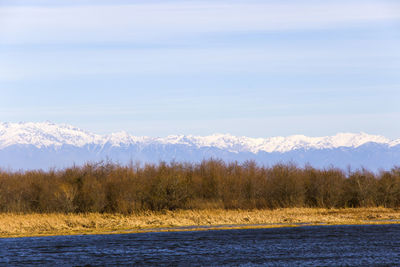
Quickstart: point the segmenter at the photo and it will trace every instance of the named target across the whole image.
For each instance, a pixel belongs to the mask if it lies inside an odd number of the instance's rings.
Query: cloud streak
[[[226,32],[306,30],[355,25],[360,23],[371,22],[391,21],[400,19],[400,5],[392,2],[378,1],[367,2],[363,1],[337,1],[333,2],[319,1],[298,1],[288,4],[280,2],[252,2],[246,3],[238,2],[228,3],[224,1],[184,2],[171,1],[161,3],[153,2],[147,3],[139,2],[129,5],[100,5],[35,7],[31,6],[6,6],[0,9],[0,43],[18,43],[97,42],[165,41],[187,34],[217,33]]]
[[[396,57],[393,53],[361,48],[357,51],[352,50],[348,51],[343,50],[341,54],[330,54],[333,49],[317,49],[313,47],[300,50],[294,47],[282,48],[275,46],[263,47],[214,48],[138,49],[130,49],[120,50],[106,49],[54,52],[42,51],[10,53],[0,53],[0,59],[8,64],[0,63],[0,81],[12,80],[54,78],[67,75],[136,74],[174,74],[217,73],[259,73],[278,74],[283,72],[301,74],[314,73],[317,68],[319,73],[334,73],[339,69],[346,72],[374,70],[388,73],[397,72],[400,55]]]

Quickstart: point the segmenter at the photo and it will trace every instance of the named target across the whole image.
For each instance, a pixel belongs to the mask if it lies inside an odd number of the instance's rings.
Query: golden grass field
[[[219,209],[197,210],[183,210],[159,212],[146,212],[128,215],[116,214],[89,213],[85,214],[26,214],[4,213],[0,214],[0,238],[11,237],[57,235],[129,233],[151,231],[173,231],[188,230],[180,227],[194,226],[191,230],[209,229],[244,228],[259,228],[297,226],[303,223],[312,225],[319,224],[335,225],[346,224],[367,224],[400,223],[400,209],[379,208],[329,209],[307,208],[286,208],[273,210],[229,210]],[[198,226],[209,226],[207,229]]]

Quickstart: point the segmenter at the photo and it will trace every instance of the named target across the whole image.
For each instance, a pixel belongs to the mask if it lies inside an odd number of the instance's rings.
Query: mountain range
[[[109,160],[123,164],[131,162],[151,163],[175,161],[197,162],[210,158],[242,162],[249,160],[253,160],[260,164],[267,165],[290,162],[300,165],[308,164],[315,167],[364,168],[374,171],[381,169],[389,169],[400,164],[400,139],[391,140],[382,136],[363,133],[339,133],[333,136],[319,137],[309,137],[302,135],[296,135],[285,137],[255,138],[233,136],[229,134],[216,134],[208,136],[178,135],[172,135],[165,137],[159,137],[133,136],[124,131],[107,135],[97,135],[70,125],[47,122],[36,123],[28,122],[26,123],[0,123],[0,168],[14,170],[59,168],[104,160]]]

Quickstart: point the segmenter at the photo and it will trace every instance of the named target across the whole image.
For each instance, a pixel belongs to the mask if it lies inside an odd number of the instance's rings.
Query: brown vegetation
[[[285,208],[287,209],[239,210],[216,209],[190,210],[181,210],[154,212],[149,211],[132,214],[91,213],[77,214],[52,213],[46,214],[26,214],[4,213],[0,214],[0,237],[11,237],[53,235],[89,234],[101,234],[124,233],[155,231],[174,231],[242,228],[262,228],[306,225],[325,224],[373,224],[400,223],[400,210],[396,209],[382,208],[331,209],[311,208]]]
[[[346,173],[342,170],[334,168],[318,169],[311,167],[300,168],[290,164],[286,165],[280,164],[270,167],[261,167],[251,161],[242,164],[225,162],[217,160],[208,160],[198,164],[180,163],[168,163],[123,166],[110,163],[87,164],[81,167],[73,167],[62,170],[14,172],[0,171],[0,212],[35,213],[86,213],[90,212],[130,214],[143,211],[154,211],[184,209],[269,209],[302,207],[325,208],[387,207],[391,208],[400,207],[400,168],[395,168],[375,174],[364,169]]]

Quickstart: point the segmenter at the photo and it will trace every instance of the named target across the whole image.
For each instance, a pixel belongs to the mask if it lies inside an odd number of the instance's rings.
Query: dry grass
[[[215,226],[226,225],[226,228],[235,228],[256,227],[273,227],[292,226],[303,223],[314,224],[364,224],[387,223],[400,223],[400,209],[376,208],[336,209],[301,208],[287,208],[274,210],[226,210],[220,209],[198,210],[183,210],[160,212],[146,212],[132,215],[92,213],[84,214],[24,214],[6,213],[0,214],[0,237],[10,237],[52,235],[87,234],[101,234],[129,232],[153,231],[162,228],[162,230],[182,230],[178,227],[193,226]]]

